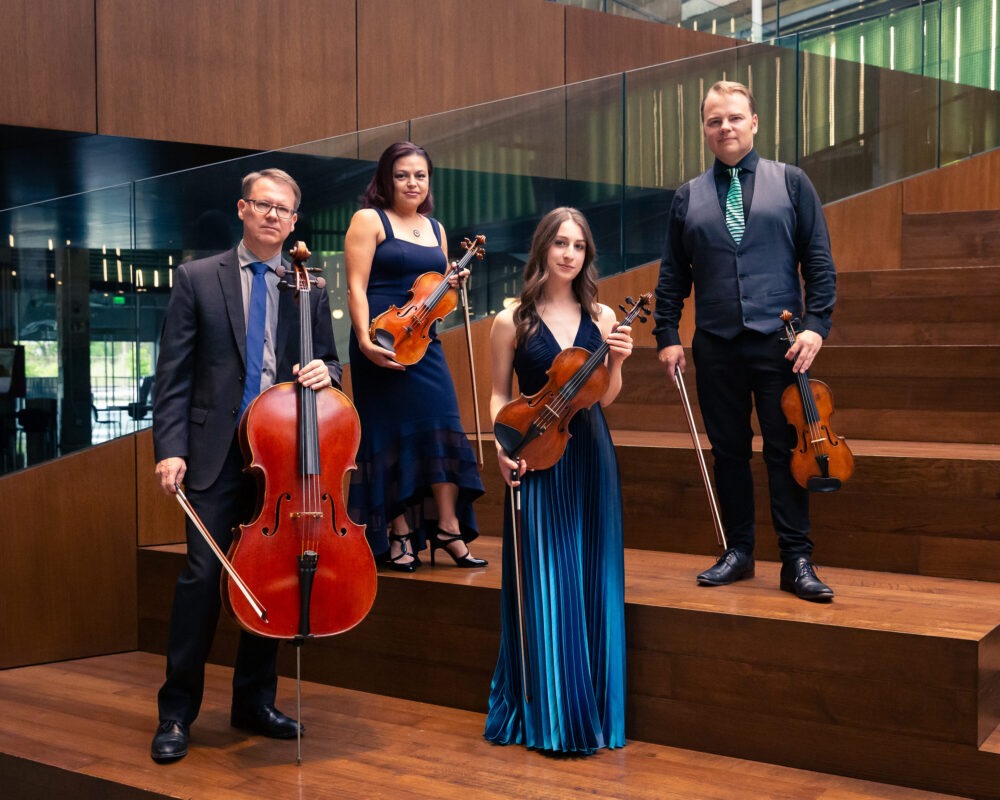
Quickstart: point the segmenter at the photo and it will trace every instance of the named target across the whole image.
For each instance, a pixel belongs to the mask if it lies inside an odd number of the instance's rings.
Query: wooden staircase
[[[648,325],[636,330],[637,351],[626,365],[623,395],[607,410],[621,469],[625,515],[629,738],[976,798],[1000,798],[1000,324],[1000,237],[969,233],[1000,217],[988,209],[906,213],[922,197],[952,193],[927,190],[928,181],[962,181],[972,167],[962,164],[876,192],[878,209],[866,214],[839,204],[828,209],[833,241],[852,237],[868,247],[842,259],[833,329],[812,370],[835,394],[834,428],[848,439],[856,457],[856,473],[838,494],[812,496],[812,521],[820,574],[838,593],[832,605],[809,604],[779,591],[776,542],[770,522],[763,462],[756,456],[757,577],[726,588],[698,588],[694,579],[717,552],[701,481],[675,390],[660,370]],[[309,680],[483,712],[498,646],[502,485],[488,441],[483,477],[487,492],[476,506],[482,536],[473,549],[492,563],[482,572],[426,566],[412,575],[381,573],[378,598],[369,619],[349,634],[316,642],[308,658]],[[173,582],[183,563],[182,545],[141,549],[138,562],[140,648],[159,653],[164,649]],[[600,294],[609,305],[656,285],[656,264],[604,280]],[[463,332],[443,335],[466,423],[473,427]],[[482,419],[488,420],[488,327],[489,320],[474,325]],[[236,629],[225,619],[211,658],[229,665],[235,652]],[[885,233],[885,254],[870,246],[884,228]],[[682,323],[682,339],[690,341],[690,308]],[[291,652],[283,653],[283,675],[293,670]],[[861,196],[845,202],[864,207],[877,201]],[[989,170],[1000,171],[1000,155],[989,154]],[[983,192],[1000,209],[999,189]],[[894,226],[886,224],[885,208],[897,215]]]

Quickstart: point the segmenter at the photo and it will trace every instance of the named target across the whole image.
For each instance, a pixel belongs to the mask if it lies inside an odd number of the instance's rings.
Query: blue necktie
[[[728,230],[737,245],[739,245],[745,230],[742,192],[739,178],[740,168],[734,167],[727,169],[731,177],[731,181],[726,200],[725,222]]]
[[[247,406],[259,395],[263,361],[267,310],[267,287],[265,276],[268,266],[258,261],[249,265],[254,273],[252,283],[249,306],[246,342],[246,377],[240,412],[241,418]]]

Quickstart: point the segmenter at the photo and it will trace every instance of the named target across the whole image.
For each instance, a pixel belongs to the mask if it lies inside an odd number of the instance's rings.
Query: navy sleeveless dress
[[[434,335],[423,359],[401,371],[379,367],[361,353],[352,327],[349,345],[353,399],[361,421],[361,438],[357,459],[358,469],[351,473],[347,511],[355,522],[367,525],[366,536],[376,558],[389,555],[388,527],[392,519],[405,512],[417,551],[424,548],[427,535],[432,535],[437,524],[437,512],[431,488],[433,483],[454,482],[459,488],[457,512],[464,541],[469,542],[478,536],[472,502],[483,493],[475,456],[461,424],[453,381],[440,343]],[[372,319],[393,305],[402,306],[416,278],[427,271],[444,272],[448,262],[441,248],[441,234],[437,220],[430,220],[438,246],[424,246],[395,238],[390,221],[382,210],[377,209],[387,237],[376,247],[366,292]]]
[[[579,411],[570,423],[571,437],[563,457],[551,469],[526,473],[521,482],[527,656],[530,704],[523,701],[509,487],[504,526],[500,652],[491,687],[485,737],[498,744],[521,743],[532,749],[580,754],[624,746],[625,671],[624,576],[621,493],[615,450],[599,403]],[[547,370],[561,347],[543,322],[515,351],[514,366],[522,393],[531,395],[544,387]],[[588,315],[582,314],[574,345],[592,351],[602,343],[601,332]]]

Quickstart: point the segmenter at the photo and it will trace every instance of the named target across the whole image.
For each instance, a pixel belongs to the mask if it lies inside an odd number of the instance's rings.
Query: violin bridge
[[[323,513],[319,511],[302,511],[298,512],[292,512],[288,515],[291,519],[304,518],[302,517],[323,518]]]

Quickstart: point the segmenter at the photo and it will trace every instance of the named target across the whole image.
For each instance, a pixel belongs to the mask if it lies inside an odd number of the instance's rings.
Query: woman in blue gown
[[[411,572],[421,565],[417,552],[430,542],[432,562],[436,549],[444,549],[458,567],[482,567],[488,563],[472,556],[466,543],[478,536],[472,502],[483,493],[475,458],[460,420],[455,390],[441,344],[433,333],[424,358],[407,368],[393,360],[393,353],[373,343],[369,336],[370,320],[393,305],[402,307],[416,278],[427,271],[445,272],[448,265],[444,227],[428,215],[433,206],[430,184],[433,166],[425,150],[409,142],[399,142],[384,150],[363,199],[363,208],[354,215],[346,235],[345,250],[349,308],[352,324],[349,346],[352,394],[361,422],[361,442],[349,489],[348,511],[353,520],[367,525],[366,534],[375,557],[397,570]]]
[[[617,327],[614,311],[596,302],[596,276],[593,238],[584,216],[574,208],[557,208],[544,217],[535,231],[518,305],[497,314],[491,334],[493,386],[491,400],[492,418],[511,398],[512,375],[516,373],[521,394],[529,395],[541,390],[554,357],[571,345],[593,351],[607,338],[610,385],[598,404],[578,412],[570,424],[571,437],[563,457],[550,469],[531,471],[530,464],[516,463],[498,446],[498,464],[509,485],[513,471],[518,470],[521,495],[523,614],[526,636],[527,693],[523,686],[509,493],[504,526],[500,655],[492,681],[485,737],[499,744],[519,743],[543,751],[589,754],[600,748],[624,747],[625,666],[623,537],[620,482],[614,449],[601,408],[614,400],[621,388],[621,369],[633,346],[628,326]]]

